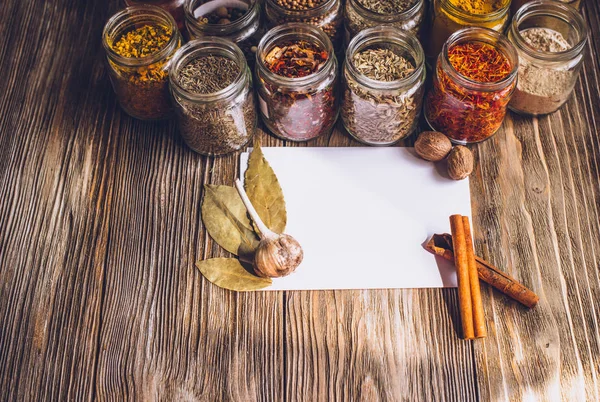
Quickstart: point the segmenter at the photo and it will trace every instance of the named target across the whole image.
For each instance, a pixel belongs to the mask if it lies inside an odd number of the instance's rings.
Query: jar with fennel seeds
[[[397,28],[380,26],[361,31],[350,43],[347,50],[342,76],[343,95],[341,109],[341,117],[347,131],[357,140],[369,145],[391,145],[410,135],[416,128],[421,109],[424,91],[425,71],[424,52],[416,36],[407,32],[403,32]]]
[[[575,9],[565,4],[553,1],[533,1],[524,5],[514,17],[508,31],[508,37],[515,46],[519,57],[519,67],[517,87],[509,105],[510,109],[517,113],[527,115],[541,115],[551,113],[560,108],[570,97],[580,72],[586,48],[588,27],[582,15]]]
[[[245,55],[250,66],[254,64],[257,45],[265,31],[261,26],[261,7],[258,0],[187,0],[185,6],[186,25],[191,38],[196,39],[208,36],[214,36],[229,39],[238,45]]]
[[[178,51],[172,61],[172,65],[169,75],[170,89],[182,137],[186,143],[192,150],[205,155],[222,155],[239,150],[250,141],[255,132],[257,124],[254,96],[252,90],[252,77],[244,55],[238,46],[226,39],[214,37],[192,40]]]
[[[346,0],[344,22],[346,37],[346,45],[358,32],[371,27],[383,25],[396,27],[404,31],[409,31],[418,36],[423,23],[425,15],[425,0]]]
[[[331,132],[338,116],[337,81],[338,65],[331,41],[323,31],[311,25],[298,23],[291,23],[276,27],[267,32],[258,46],[256,66],[257,90],[260,114],[265,125],[272,133],[284,139],[294,141],[306,141]]]
[[[426,55],[429,60],[435,60],[440,52],[447,39],[455,32],[462,29],[472,27],[478,27],[491,29],[499,32],[503,32],[509,23],[509,13],[511,0],[433,0],[432,24],[429,41],[426,47]]]
[[[505,36],[492,30],[483,28],[467,28],[454,33],[444,45],[436,64],[433,77],[433,86],[425,97],[424,113],[427,121],[434,130],[446,134],[453,143],[465,145],[489,139],[501,126],[507,111],[508,104],[515,89],[518,69],[518,58],[516,49]]]
[[[340,51],[342,46],[343,34],[343,15],[342,0],[265,0],[264,6],[267,25],[270,28],[287,23],[305,23],[316,26],[325,32],[332,42],[335,51]]]
[[[157,120],[169,117],[173,113],[169,97],[168,84],[168,73],[169,61],[181,44],[181,37],[173,18],[169,13],[156,6],[141,5],[129,7],[119,12],[109,19],[104,28],[103,35],[103,43],[107,56],[109,76],[121,107],[131,116],[143,120]]]

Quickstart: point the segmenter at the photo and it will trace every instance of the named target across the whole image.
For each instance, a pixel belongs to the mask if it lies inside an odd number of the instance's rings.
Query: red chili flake
[[[289,78],[299,78],[307,76],[319,70],[328,59],[328,53],[315,44],[300,40],[301,41],[291,41],[285,42],[276,46],[269,52],[264,61],[267,68],[274,73]]]

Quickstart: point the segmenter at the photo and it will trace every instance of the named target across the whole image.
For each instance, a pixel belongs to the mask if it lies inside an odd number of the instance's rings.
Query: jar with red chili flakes
[[[444,45],[441,53],[438,58],[433,79],[433,86],[425,100],[425,116],[432,129],[445,133],[455,144],[466,144],[479,142],[491,137],[501,125],[506,114],[509,101],[515,89],[518,66],[518,58],[516,50],[505,36],[492,30],[483,28],[468,28],[455,32]]]
[[[265,125],[272,133],[284,139],[294,141],[306,141],[331,132],[338,115],[337,87],[338,83],[338,65],[331,41],[323,31],[311,25],[299,23],[289,23],[274,28],[267,32],[258,46],[256,63],[257,91],[260,114]]]

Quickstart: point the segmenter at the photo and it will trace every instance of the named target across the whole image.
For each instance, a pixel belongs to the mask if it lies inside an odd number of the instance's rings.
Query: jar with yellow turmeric
[[[434,60],[439,54],[445,42],[454,32],[467,27],[481,27],[490,29],[500,32],[504,31],[509,21],[509,13],[511,0],[433,0],[433,20],[429,44],[426,50],[426,55],[429,60]]]
[[[106,23],[103,34],[103,43],[107,56],[109,76],[121,107],[131,116],[143,120],[159,120],[170,116],[172,112],[168,88],[168,72],[169,62],[175,52],[181,45],[181,37],[174,19],[169,13],[159,7],[147,5],[130,6],[116,14]]]

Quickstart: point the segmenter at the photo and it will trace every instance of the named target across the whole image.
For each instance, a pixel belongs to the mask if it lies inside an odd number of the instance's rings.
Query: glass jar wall
[[[192,41],[182,47],[175,55],[169,75],[170,89],[182,137],[189,147],[200,154],[209,155],[220,155],[239,150],[250,141],[255,132],[257,121],[254,98],[252,91],[252,77],[244,56],[239,47],[230,41],[220,38],[212,37]]]
[[[323,31],[311,25],[298,23],[290,23],[273,28],[265,35],[258,46],[256,66],[257,90],[260,114],[265,125],[274,134],[284,139],[294,141],[303,141],[315,138],[332,130],[338,115],[337,84],[337,76],[338,66],[331,41]]]
[[[519,58],[519,69],[517,87],[509,105],[510,109],[520,114],[539,115],[554,112],[566,102],[571,94],[581,69],[587,38],[587,26],[582,16],[573,7],[553,1],[533,1],[523,6],[514,17],[507,34],[517,50]]]
[[[433,80],[433,87],[426,96],[424,112],[429,125],[436,131],[440,131],[449,137],[452,142],[459,144],[475,143],[490,138],[500,127],[506,114],[508,104],[516,86],[518,59],[516,50],[506,37],[492,30],[480,28],[467,28],[454,33],[444,45],[436,64]]]
[[[399,4],[400,10],[393,7],[385,7],[381,6],[381,2],[371,2],[364,0],[346,0],[344,22],[346,34],[346,44],[357,34],[361,31],[368,28],[382,25],[385,26],[393,26],[405,31],[409,31],[418,36],[424,19],[425,13],[425,0],[408,0],[390,4]]]
[[[152,5],[160,7],[171,14],[175,20],[179,29],[182,30],[184,27],[184,4],[185,0],[125,0],[126,6],[145,5]]]
[[[295,22],[308,24],[316,26],[323,30],[331,40],[336,51],[340,49],[343,37],[342,27],[343,23],[343,12],[341,0],[265,0],[265,14],[268,27],[272,28],[282,24]]]
[[[185,7],[186,26],[191,38],[199,38],[207,36],[214,36],[226,38],[236,43],[243,51],[250,66],[254,64],[257,45],[264,32],[260,24],[261,7],[257,0],[241,0],[230,3],[229,7],[221,6],[222,2],[213,0],[187,0]]]
[[[347,131],[358,141],[371,145],[391,145],[410,135],[416,128],[421,109],[424,90],[425,74],[425,67],[423,50],[416,36],[402,31],[397,28],[380,26],[361,31],[349,44],[343,70],[343,95],[341,109],[341,117]]]
[[[133,117],[145,120],[155,120],[169,117],[172,111],[168,90],[168,62],[181,44],[181,37],[173,18],[167,11],[155,6],[131,6],[117,13],[106,23],[103,34],[103,43],[107,56],[109,76],[120,104],[125,111]]]

